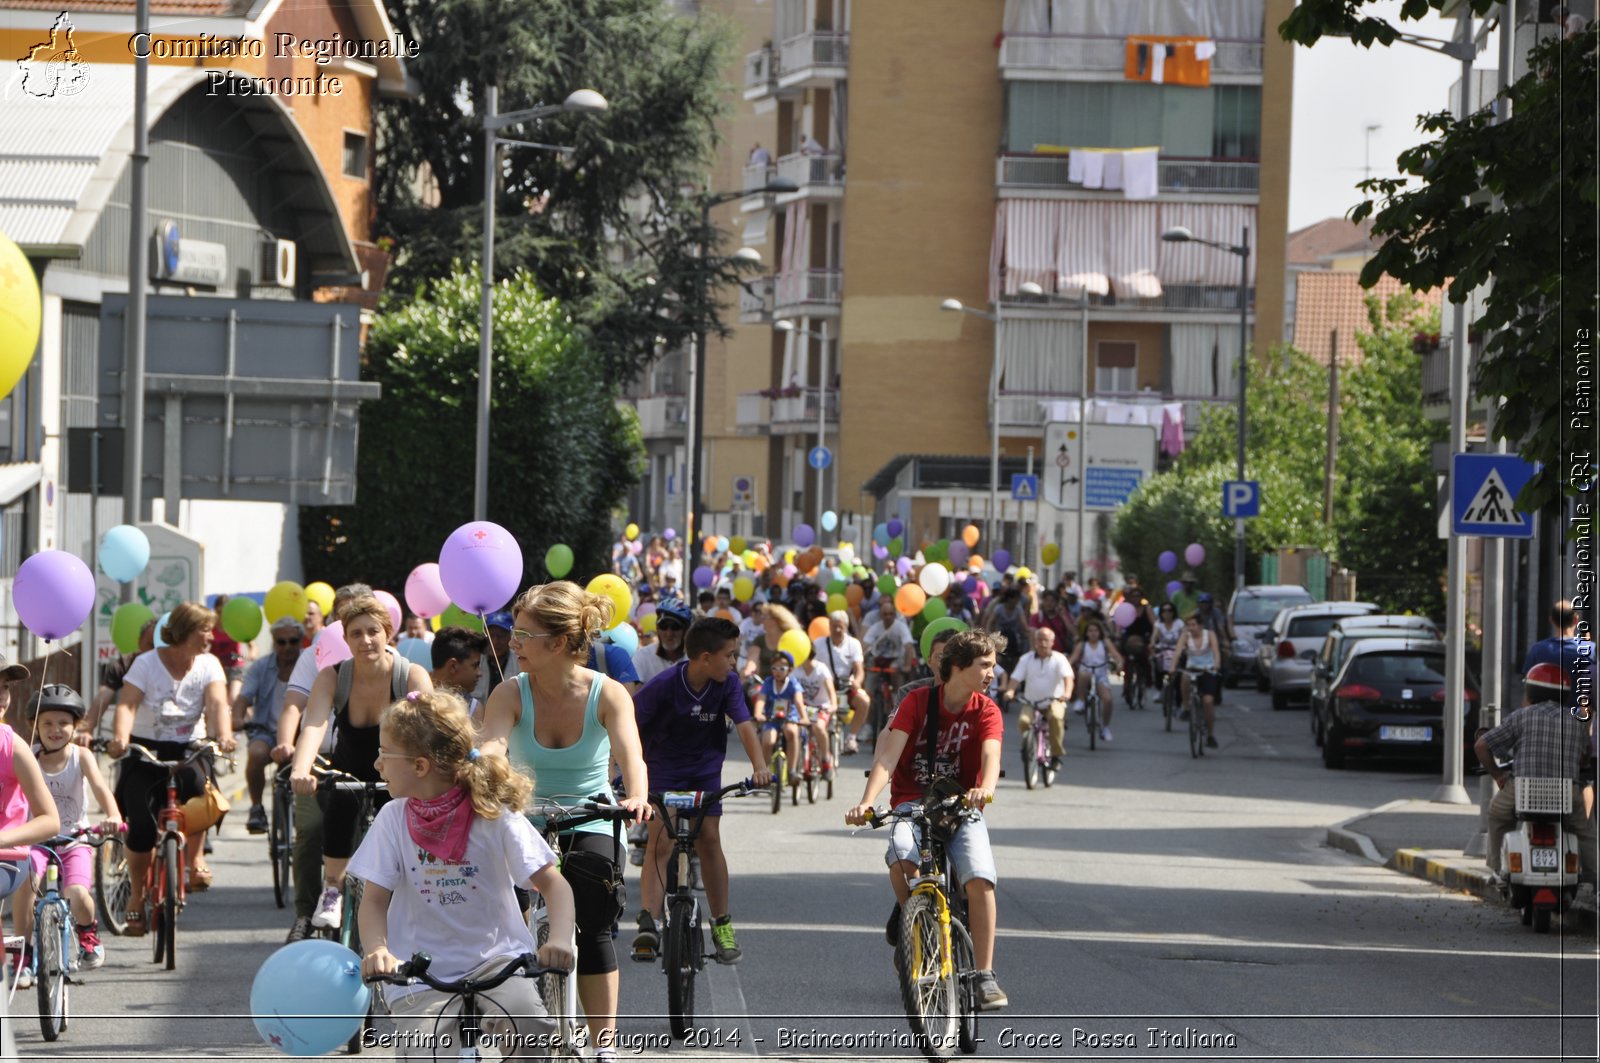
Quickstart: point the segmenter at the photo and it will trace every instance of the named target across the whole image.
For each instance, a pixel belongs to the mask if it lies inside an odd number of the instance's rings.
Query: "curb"
[[[1385,859],[1368,836],[1361,832],[1350,829],[1351,825],[1406,803],[1404,800],[1396,800],[1349,818],[1326,829],[1326,844],[1364,858],[1376,864],[1385,864]]]

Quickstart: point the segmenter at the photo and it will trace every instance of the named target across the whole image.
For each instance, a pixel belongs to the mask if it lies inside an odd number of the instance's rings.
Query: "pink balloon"
[[[89,616],[96,599],[95,580],[87,565],[75,555],[57,550],[45,550],[28,557],[19,567],[14,578],[12,594],[17,613],[25,626],[35,635],[46,640],[58,639],[78,629]]]
[[[442,614],[451,602],[441,583],[439,565],[433,561],[415,567],[407,578],[404,590],[406,603],[414,614],[426,619]]]
[[[345,638],[342,622],[336,621],[323,629],[318,635],[314,643],[314,658],[319,670],[336,665],[345,660],[352,659],[353,655]]]
[[[1185,548],[1184,557],[1188,565],[1192,567],[1197,567],[1204,563],[1206,556],[1206,552],[1204,546],[1198,543],[1191,543]]]
[[[1123,601],[1116,606],[1112,613],[1112,618],[1119,628],[1126,628],[1132,624],[1136,617],[1136,608],[1131,602]]]
[[[378,601],[384,605],[391,619],[393,629],[397,638],[402,626],[403,615],[399,601],[389,592],[384,590],[378,590],[373,593]]]
[[[524,572],[522,552],[514,536],[504,528],[490,521],[465,523],[451,534],[441,549],[439,560],[440,580],[450,600],[469,613],[484,614],[501,610],[518,591]]]

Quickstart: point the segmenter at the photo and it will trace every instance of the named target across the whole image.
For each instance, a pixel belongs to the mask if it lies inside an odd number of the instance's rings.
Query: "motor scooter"
[[[1573,787],[1570,779],[1514,777],[1517,826],[1505,835],[1502,845],[1501,864],[1508,885],[1510,904],[1521,911],[1523,926],[1531,925],[1537,933],[1548,933],[1552,914],[1566,911],[1577,891],[1580,863],[1578,836],[1564,827],[1563,818],[1572,811]]]

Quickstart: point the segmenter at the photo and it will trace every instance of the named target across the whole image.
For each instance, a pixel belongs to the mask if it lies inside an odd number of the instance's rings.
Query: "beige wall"
[[[1276,28],[1291,14],[1295,0],[1266,0],[1264,43],[1260,175],[1259,233],[1257,237],[1255,351],[1263,353],[1282,340],[1285,309],[1292,107],[1294,46],[1280,38]]]

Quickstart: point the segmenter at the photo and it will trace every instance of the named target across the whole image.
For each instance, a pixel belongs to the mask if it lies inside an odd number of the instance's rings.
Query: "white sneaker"
[[[329,887],[323,891],[317,908],[311,920],[313,926],[324,929],[338,929],[342,919],[342,895],[339,889]]]
[[[1102,726],[1099,732],[1099,737],[1102,742],[1112,742],[1112,734],[1109,728],[1110,727]]]
[[[32,987],[34,983],[34,973],[30,964],[22,967],[17,973],[15,981],[15,987],[19,989],[27,989]]]
[[[1082,715],[1084,712],[1084,703],[1080,700],[1074,699],[1071,703],[1071,711],[1075,714]]]

